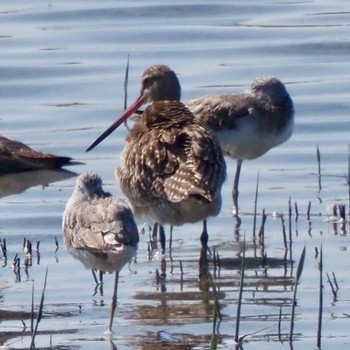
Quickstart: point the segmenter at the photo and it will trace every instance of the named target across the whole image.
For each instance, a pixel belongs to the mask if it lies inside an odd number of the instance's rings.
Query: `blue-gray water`
[[[253,334],[245,338],[244,349],[280,349],[289,345],[280,342],[277,336],[278,315],[282,306],[282,333],[289,333],[290,308],[297,262],[305,243],[307,252],[303,274],[299,284],[295,324],[294,349],[316,348],[319,271],[315,248],[323,247],[324,271],[335,275],[339,286],[337,300],[333,300],[331,289],[324,274],[323,348],[348,349],[350,340],[348,329],[350,320],[349,228],[328,222],[333,204],[344,204],[349,212],[349,193],[347,184],[350,122],[350,28],[350,9],[347,1],[174,1],[47,1],[4,1],[0,6],[0,118],[1,134],[20,140],[34,148],[71,157],[86,164],[69,168],[78,173],[89,170],[95,171],[102,177],[107,190],[121,197],[113,177],[127,130],[122,127],[89,154],[83,151],[123,110],[123,82],[127,56],[130,54],[129,101],[138,94],[140,77],[144,69],[154,63],[166,63],[178,73],[184,99],[211,93],[240,92],[247,89],[255,77],[268,74],[277,76],[285,83],[295,105],[295,128],[292,138],[260,159],[243,162],[240,187],[241,228],[236,234],[231,213],[231,191],[235,161],[227,160],[229,175],[223,189],[223,208],[219,216],[209,221],[210,246],[215,247],[222,259],[221,270],[215,281],[220,292],[223,319],[219,328],[218,349],[233,348],[239,280],[238,261],[245,235],[250,266],[247,270],[241,319],[241,334]],[[8,264],[0,269],[0,310],[30,312],[32,280],[35,287],[35,304],[39,304],[46,266],[49,270],[44,312],[36,340],[36,347],[96,349],[108,349],[112,346],[103,335],[109,317],[108,306],[112,291],[113,277],[106,276],[103,296],[93,296],[93,282],[90,272],[68,255],[62,241],[61,216],[76,181],[74,177],[44,186],[35,186],[15,195],[4,185],[0,202],[0,240],[7,239]],[[156,285],[156,269],[160,269],[160,259],[147,260],[148,234],[142,235],[136,262],[122,269],[119,287],[119,300],[113,340],[118,349],[210,349],[213,296],[197,283],[201,223],[175,228],[172,260],[167,255],[167,276],[164,283]],[[19,317],[13,320],[0,318],[0,334],[9,336],[0,342],[0,348],[9,349],[27,348],[30,340]],[[20,282],[11,269],[13,257],[18,252],[23,263],[22,243],[24,237],[34,242],[40,241],[40,261],[38,265],[35,253],[28,277],[22,267]],[[260,214],[264,208],[268,216],[265,227],[265,251],[254,250],[252,238],[255,189],[258,171],[260,175],[257,209]],[[294,214],[297,202],[300,217],[291,221],[293,266],[283,264],[284,250],[281,218],[273,213],[284,213],[288,232],[288,202],[290,198]],[[321,155],[321,190],[319,186],[316,150],[318,144]],[[260,253],[272,259],[265,271]],[[305,216],[310,200],[311,204],[310,220]],[[60,248],[55,254],[55,236]],[[184,266],[181,279],[180,260]],[[257,231],[262,222],[258,216]],[[29,319],[23,319],[28,328]],[[0,257],[1,266],[6,262]]]

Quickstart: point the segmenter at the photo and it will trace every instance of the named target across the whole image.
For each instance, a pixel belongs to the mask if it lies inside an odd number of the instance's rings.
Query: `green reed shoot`
[[[37,318],[34,330],[32,334],[30,349],[33,349],[35,345],[34,344],[34,343],[38,328],[38,326],[42,318],[44,302],[44,299],[47,281],[48,269],[47,267],[46,270],[45,276],[43,289],[39,306],[38,315],[37,313]]]
[[[288,227],[289,235],[289,239],[290,245],[292,242],[292,212],[291,199],[289,196],[288,205]]]
[[[296,305],[296,301],[297,287],[302,274],[305,258],[306,246],[304,246],[304,247],[301,254],[297,268],[294,290],[292,302],[291,321],[290,326],[289,341],[292,342],[294,329],[295,309]]]
[[[253,229],[253,238],[255,241],[256,235],[256,227],[257,209],[258,192],[259,186],[259,170],[258,172],[256,186],[255,196],[254,203],[254,212]]]
[[[239,337],[239,329],[240,325],[241,309],[242,304],[243,288],[244,281],[245,263],[245,248],[246,250],[245,243],[245,239],[244,237],[243,246],[243,250],[241,266],[240,274],[241,272],[240,285],[239,294],[237,303],[236,322],[235,335],[234,340],[236,344],[239,344],[241,340]]]
[[[350,218],[350,143],[348,146],[348,170],[346,178],[347,185],[348,187],[348,202],[349,210],[348,214]],[[350,222],[349,225],[350,227]]]
[[[322,246],[321,244],[320,251],[320,257],[319,270],[320,274],[319,285],[319,308],[318,321],[317,340],[317,348],[321,350],[321,337],[322,323],[323,303],[323,253]]]

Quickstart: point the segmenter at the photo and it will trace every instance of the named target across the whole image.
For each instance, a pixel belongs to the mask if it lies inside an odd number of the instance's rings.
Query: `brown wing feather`
[[[71,158],[58,156],[34,150],[21,142],[9,139],[3,136],[0,136],[0,155],[1,173],[10,173],[28,170],[39,169],[56,169],[68,164],[71,162]]]
[[[161,198],[173,202],[177,202],[195,195],[200,200],[211,200],[211,195],[219,191],[225,176],[225,165],[221,151],[212,134],[203,124],[195,120],[192,114],[182,103],[175,101],[159,101],[150,105],[134,126],[128,136],[122,159],[122,164],[117,168],[117,173],[122,189],[128,197],[140,206],[153,202]],[[135,148],[141,151],[135,153]]]

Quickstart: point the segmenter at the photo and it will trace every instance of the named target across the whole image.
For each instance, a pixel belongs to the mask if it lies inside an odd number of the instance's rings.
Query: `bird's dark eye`
[[[148,77],[146,78],[144,78],[143,83],[144,86],[149,84],[150,80],[150,78]]]

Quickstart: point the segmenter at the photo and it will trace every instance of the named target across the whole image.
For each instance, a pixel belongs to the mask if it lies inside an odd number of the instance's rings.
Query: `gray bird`
[[[237,164],[232,192],[233,204],[233,214],[238,217],[238,187],[241,168],[243,160],[255,159],[288,140],[292,134],[294,122],[294,112],[293,103],[283,83],[275,77],[269,76],[264,76],[254,80],[249,91],[241,94],[211,95],[197,98],[187,101],[186,105],[195,116],[197,120],[201,121],[213,131],[219,141],[224,154],[237,160]]]
[[[108,193],[103,191],[101,178],[92,172],[81,174],[77,179],[75,188],[71,197],[66,204],[66,208],[63,214],[63,225],[64,240],[70,254],[81,262],[89,269],[96,269],[104,272],[115,273],[115,282],[112,300],[109,327],[108,331],[111,332],[116,303],[119,272],[136,254],[139,240],[138,230],[131,210],[125,201],[117,198]]]

